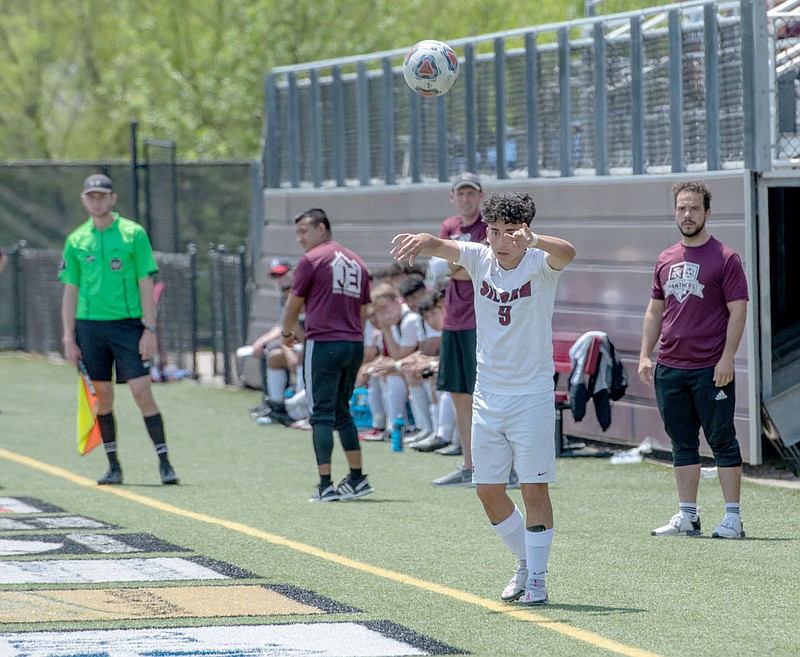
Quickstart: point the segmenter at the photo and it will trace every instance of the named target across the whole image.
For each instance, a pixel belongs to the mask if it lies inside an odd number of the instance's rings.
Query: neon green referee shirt
[[[76,319],[105,321],[142,317],[138,282],[146,277],[155,275],[158,271],[148,236],[142,226],[113,212],[114,222],[103,232],[96,229],[91,218],[74,230],[66,239],[59,278],[61,282],[79,287],[76,315]]]

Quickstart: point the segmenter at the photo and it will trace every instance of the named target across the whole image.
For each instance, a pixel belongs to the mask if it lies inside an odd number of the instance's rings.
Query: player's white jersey
[[[477,389],[491,393],[517,395],[540,391],[552,390],[554,370],[552,340],[552,317],[557,282],[560,274],[546,263],[546,252],[536,249],[527,249],[516,269],[504,270],[498,263],[490,248],[482,244],[459,242],[461,254],[456,264],[463,266],[471,276],[475,292],[474,300],[477,328]]]

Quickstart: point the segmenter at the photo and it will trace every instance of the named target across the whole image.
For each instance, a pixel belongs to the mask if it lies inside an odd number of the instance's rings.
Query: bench
[[[585,455],[598,456],[599,454],[594,451],[581,452],[587,447],[582,443],[566,443],[563,431],[563,411],[571,408],[571,401],[569,393],[569,379],[572,369],[569,351],[572,346],[579,337],[574,334],[553,332],[553,354],[555,370],[554,382],[555,388],[555,408],[557,413],[555,427],[555,444],[557,457]],[[601,338],[594,337],[588,349],[584,369],[584,373],[591,376],[595,374],[600,360]],[[559,389],[559,379],[561,374],[565,374],[566,384]]]

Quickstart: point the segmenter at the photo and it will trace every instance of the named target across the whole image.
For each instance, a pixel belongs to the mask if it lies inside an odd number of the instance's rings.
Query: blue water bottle
[[[403,452],[403,429],[405,424],[405,420],[401,415],[393,419],[392,442],[392,452]]]

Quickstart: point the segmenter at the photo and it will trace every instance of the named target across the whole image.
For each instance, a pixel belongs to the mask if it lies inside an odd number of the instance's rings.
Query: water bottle
[[[403,430],[405,423],[403,416],[398,416],[393,420],[392,441],[392,452],[403,452]]]

